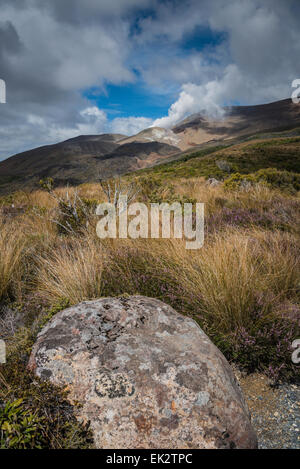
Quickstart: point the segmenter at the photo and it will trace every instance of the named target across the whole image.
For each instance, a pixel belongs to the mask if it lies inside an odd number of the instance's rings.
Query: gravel
[[[241,386],[251,414],[253,426],[257,434],[260,449],[300,449],[300,386],[292,384],[285,384],[275,388],[270,386],[266,376],[257,374],[246,376],[237,376]]]

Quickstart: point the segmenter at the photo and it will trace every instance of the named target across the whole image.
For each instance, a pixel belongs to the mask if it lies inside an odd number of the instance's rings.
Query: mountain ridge
[[[213,143],[226,142],[237,140],[266,131],[273,132],[281,128],[294,128],[300,125],[300,106],[288,99],[271,103],[252,106],[234,106],[225,108],[225,114],[222,119],[213,119],[202,113],[197,113],[187,117],[170,129],[166,129],[158,127],[150,127],[132,136],[116,134],[84,135],[71,138],[65,141],[32,149],[12,156],[0,163],[0,193],[27,188],[35,188],[41,178],[52,177],[58,185],[77,184],[95,180],[97,177],[106,178],[142,169],[175,159],[186,153]]]

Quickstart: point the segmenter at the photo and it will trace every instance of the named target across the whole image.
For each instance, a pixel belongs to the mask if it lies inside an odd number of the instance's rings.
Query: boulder
[[[220,160],[216,161],[216,164],[219,169],[226,172],[230,173],[231,171],[231,167],[230,163],[226,162],[228,161],[223,160]]]
[[[29,367],[40,377],[68,389],[71,402],[79,401],[82,405],[78,410],[78,419],[84,422],[90,421],[96,447],[109,449],[140,448],[196,449],[201,448],[257,448],[257,439],[250,422],[248,410],[241,391],[236,381],[230,366],[222,354],[193,320],[177,313],[174,309],[158,300],[140,296],[108,298],[85,302],[57,313],[39,334],[30,358]]]
[[[216,187],[220,185],[221,184],[220,181],[216,180],[218,179],[213,178],[209,178],[207,181],[207,184],[211,186],[212,187]]]

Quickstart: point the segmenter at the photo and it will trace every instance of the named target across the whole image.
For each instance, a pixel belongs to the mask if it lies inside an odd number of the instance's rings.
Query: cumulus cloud
[[[291,93],[291,83],[298,73],[295,58],[299,56],[300,50],[299,14],[300,7],[298,3],[292,0],[285,2],[267,0],[263,3],[259,0],[231,0],[227,1],[215,0],[207,6],[206,20],[213,31],[226,32],[226,41],[216,47],[211,57],[209,51],[204,58],[200,57],[197,61],[199,74],[192,83],[184,83],[181,87],[178,99],[171,105],[167,116],[155,121],[154,125],[171,127],[191,113],[202,112],[214,118],[224,116],[223,106],[236,102],[244,104],[256,104],[289,97]],[[183,67],[182,76],[186,73],[187,68]],[[195,67],[189,67],[190,71],[195,72]],[[213,79],[209,78],[214,75]]]
[[[148,118],[140,117],[117,118],[109,120],[106,113],[102,110],[95,106],[84,108],[79,114],[78,122],[72,126],[62,126],[53,121],[49,126],[48,121],[38,116],[30,114],[27,119],[27,124],[33,127],[40,132],[41,135],[48,136],[50,143],[66,140],[79,135],[96,135],[104,133],[115,133],[127,135],[133,135],[146,128],[151,126],[153,120]]]
[[[153,126],[171,127],[187,116],[201,111],[203,113],[208,115],[209,117],[218,119],[223,117],[224,111],[218,103],[221,99],[222,93],[220,93],[222,86],[221,82],[211,81],[204,85],[196,85],[192,83],[183,84],[178,100],[171,105],[167,116],[154,121]]]
[[[53,126],[50,130],[51,136],[56,140],[62,140],[79,135],[90,134],[113,133],[128,135],[133,135],[144,129],[152,124],[153,120],[148,118],[140,117],[115,118],[111,120],[108,120],[107,115],[104,111],[95,106],[84,109],[79,113],[83,119],[83,122],[77,123],[75,128],[58,128],[57,126]]]
[[[133,135],[152,125],[153,121],[152,119],[143,117],[130,117],[126,118],[115,118],[110,124],[110,128],[113,133],[119,133],[127,135]]]

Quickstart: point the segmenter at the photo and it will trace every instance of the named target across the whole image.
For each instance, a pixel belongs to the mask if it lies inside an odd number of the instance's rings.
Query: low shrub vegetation
[[[241,152],[235,158],[232,146],[209,155],[205,154],[129,176],[128,181],[139,189],[137,200],[147,202],[205,202],[205,242],[202,250],[186,251],[184,240],[173,239],[167,240],[101,240],[96,236],[95,217],[73,220],[72,230],[63,230],[55,221],[62,209],[60,202],[69,190],[69,200],[74,200],[74,188],[63,188],[13,194],[9,200],[3,198],[1,207],[22,206],[21,212],[8,217],[2,213],[0,225],[0,337],[5,338],[8,348],[8,364],[0,366],[0,445],[4,448],[37,448],[92,447],[90,430],[76,422],[76,407],[69,405],[65,392],[32,377],[26,367],[31,348],[40,329],[60,310],[84,300],[107,296],[139,294],[158,298],[174,307],[179,312],[194,318],[230,361],[248,372],[263,371],[275,382],[297,379],[297,370],[291,359],[293,340],[300,338],[300,310],[299,305],[300,285],[299,174],[278,166],[260,168],[249,162],[246,171]],[[100,184],[85,184],[78,188],[78,195],[92,215],[96,204],[106,199]],[[205,179],[211,175],[225,181],[212,188]],[[289,142],[275,144],[279,150],[296,144]],[[243,152],[258,150],[247,143]],[[275,146],[271,141],[264,149],[268,151]],[[230,165],[224,164],[217,166],[216,161],[229,161]]]
[[[262,183],[272,188],[279,188],[283,190],[286,190],[292,193],[297,193],[300,189],[300,174],[286,171],[280,171],[274,168],[269,168],[267,169],[262,169],[256,172],[247,175],[243,175],[239,173],[235,173],[231,175],[228,179],[226,179],[224,184],[225,188],[233,190],[244,189],[252,185],[252,186],[259,183]]]

